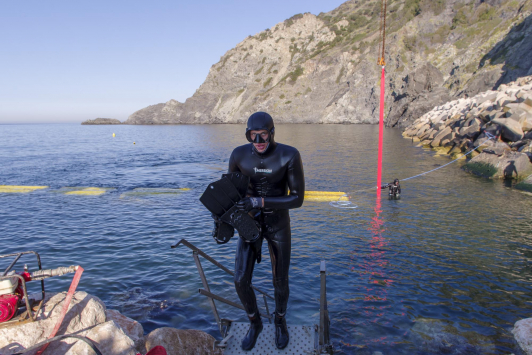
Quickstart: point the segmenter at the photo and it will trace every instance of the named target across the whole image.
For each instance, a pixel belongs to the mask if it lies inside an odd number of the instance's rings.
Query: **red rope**
[[[63,307],[59,318],[52,332],[48,338],[53,338],[57,333],[62,323],[67,312],[72,299],[74,293],[79,283],[79,281],[84,270],[81,266],[78,266],[75,274],[66,297],[63,303]],[[50,343],[46,343],[35,355],[40,355],[44,353]]]
[[[382,69],[381,80],[380,105],[379,131],[378,163],[377,186],[377,193],[378,199],[380,196],[381,179],[382,169],[382,162],[383,146],[384,114],[384,108],[385,86],[385,68],[383,65]]]

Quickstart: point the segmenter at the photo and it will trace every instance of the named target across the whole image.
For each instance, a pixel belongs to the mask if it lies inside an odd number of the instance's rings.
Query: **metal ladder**
[[[269,324],[265,324],[253,350],[249,351],[243,351],[240,346],[242,338],[246,335],[249,326],[249,322],[237,322],[224,318],[220,318],[215,301],[218,301],[239,309],[244,310],[242,305],[226,299],[211,292],[199,257],[202,257],[233,277],[235,273],[224,266],[185,239],[181,239],[173,248],[183,245],[191,249],[194,260],[204,288],[198,292],[208,298],[221,335],[222,341],[215,341],[215,347],[222,349],[224,355],[243,354],[247,355],[264,354],[286,354],[309,355],[332,354],[333,348],[330,342],[330,323],[326,295],[326,265],[324,260],[320,262],[320,320],[319,325],[289,325],[290,341],[287,347],[281,351],[275,347],[275,330],[269,310],[267,299],[273,300],[274,298],[255,286],[251,286],[254,290],[262,295],[267,314],[260,315],[269,320]]]

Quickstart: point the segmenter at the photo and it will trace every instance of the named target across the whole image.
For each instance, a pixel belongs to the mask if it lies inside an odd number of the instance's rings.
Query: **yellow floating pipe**
[[[65,195],[77,195],[96,196],[101,195],[107,192],[107,189],[103,188],[91,187],[87,187],[89,188],[82,188],[81,190],[77,190],[66,192]]]
[[[305,191],[305,196],[308,195],[323,195],[338,196],[342,196],[346,194],[343,192],[324,191]]]
[[[28,186],[8,185],[0,185],[0,193],[26,193],[31,192],[36,190],[45,189],[49,187],[47,186]]]
[[[305,194],[304,202],[323,202],[342,201],[349,201],[349,198],[346,196],[325,195],[324,195],[307,195]]]
[[[132,190],[121,194],[119,198],[130,197],[146,196],[159,195],[177,195],[187,191],[192,190],[189,188],[136,188]]]

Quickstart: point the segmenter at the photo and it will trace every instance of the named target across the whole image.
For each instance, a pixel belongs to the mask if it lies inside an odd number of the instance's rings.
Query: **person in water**
[[[389,183],[381,186],[381,189],[384,189],[389,188],[389,195],[394,197],[398,197],[401,193],[401,189],[399,181],[399,179],[395,179],[393,183]]]
[[[234,148],[229,161],[229,173],[240,172],[250,177],[247,196],[237,203],[238,209],[251,214],[261,228],[260,238],[253,242],[238,238],[235,260],[235,268],[234,281],[236,290],[250,321],[250,327],[242,343],[242,350],[252,350],[263,327],[254,291],[251,286],[255,262],[260,262],[260,256],[263,239],[267,241],[271,260],[275,301],[275,340],[277,348],[282,349],[289,344],[289,335],[286,323],[286,316],[289,293],[289,271],[291,248],[291,231],[289,209],[301,207],[304,199],[305,184],[302,160],[297,148],[275,142],[275,129],[272,117],[266,112],[256,112],[249,117],[246,130],[246,138],[251,143]]]

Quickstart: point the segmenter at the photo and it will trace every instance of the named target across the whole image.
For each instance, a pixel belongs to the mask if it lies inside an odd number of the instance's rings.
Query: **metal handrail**
[[[319,348],[327,353],[332,354],[333,349],[330,343],[330,321],[327,301],[326,280],[326,263],[322,260],[320,264],[320,312],[319,335]]]
[[[212,310],[222,336],[225,337],[224,326],[222,320],[219,315],[216,305],[214,301],[216,300],[239,309],[245,310],[243,306],[237,303],[230,301],[211,292],[202,266],[199,257],[200,255],[216,266],[230,275],[234,277],[234,273],[201,250],[186,240],[182,239],[176,244],[170,247],[172,248],[176,248],[181,244],[187,247],[193,251],[193,257],[201,279],[204,289],[199,289],[199,293],[208,297]],[[262,294],[265,303],[266,311],[269,312],[267,301],[267,297],[274,300],[272,296],[254,286],[251,286],[254,290]],[[260,315],[266,318],[271,322],[273,317],[267,314],[266,315],[261,313]]]
[[[172,248],[176,248],[181,244],[185,245],[186,246],[192,250],[197,252],[200,255],[209,261],[213,264],[232,276],[234,276],[234,272],[230,270],[205,253],[201,250],[189,242],[185,239],[181,239],[178,243],[170,247]],[[271,296],[266,292],[252,285],[251,287],[256,291],[269,298],[272,300],[275,298]]]

